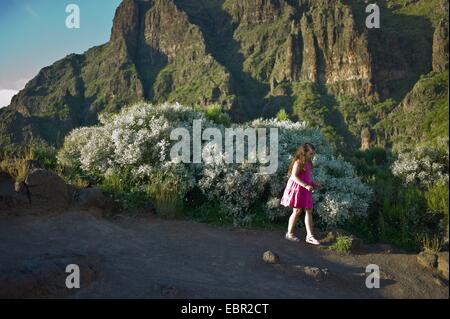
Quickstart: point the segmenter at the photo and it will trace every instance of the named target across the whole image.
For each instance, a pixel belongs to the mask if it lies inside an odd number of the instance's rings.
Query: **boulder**
[[[8,173],[4,172],[0,172],[0,207],[9,207],[14,203],[15,197],[15,182],[13,178]]]
[[[82,209],[88,210],[93,208],[102,210],[102,212],[108,212],[112,210],[113,205],[113,201],[108,197],[98,188],[84,188],[86,189],[81,189],[76,192],[75,200],[77,205]]]
[[[362,246],[362,240],[352,235],[351,237],[350,235],[351,241],[352,239],[351,246],[351,252],[353,252],[359,250]]]
[[[278,255],[275,253],[269,250],[265,252],[264,251],[263,258],[264,262],[274,264],[279,263],[280,259]]]
[[[438,254],[438,259],[437,264],[438,262],[438,270],[443,277],[447,280],[449,280],[449,253],[447,252],[441,252],[439,253]]]
[[[26,183],[22,182],[16,182],[15,185],[15,189],[17,201],[20,203],[24,203],[31,204],[31,195],[29,191],[28,186]]]
[[[425,268],[430,269],[435,269],[437,266],[438,259],[436,254],[434,254],[426,252],[422,252],[417,255],[417,260],[420,265]]]
[[[46,205],[55,206],[67,206],[70,202],[71,198],[70,189],[63,179],[53,172],[43,169],[34,169],[29,172],[25,182],[28,186],[29,191],[31,195],[31,199],[35,202],[37,201]]]

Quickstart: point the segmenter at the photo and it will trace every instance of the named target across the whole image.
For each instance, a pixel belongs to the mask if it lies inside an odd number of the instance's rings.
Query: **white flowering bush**
[[[448,184],[449,179],[448,170],[449,158],[448,139],[439,141],[445,146],[443,147],[436,148],[423,145],[419,145],[410,150],[406,149],[400,150],[397,158],[391,167],[393,174],[403,179],[404,183],[407,185],[415,185],[423,188],[427,188],[439,182]]]
[[[309,128],[305,122],[294,123],[289,121],[265,120],[258,119],[250,124],[255,127],[277,127],[279,131],[279,168],[276,174],[272,175],[269,181],[270,185],[270,196],[266,204],[268,211],[272,218],[285,215],[287,210],[279,204],[280,200],[288,179],[287,172],[293,154],[299,145],[308,142],[313,144],[316,148],[316,155],[313,161],[313,168],[312,172],[313,178],[324,186],[325,192],[313,192],[315,211],[321,222],[326,228],[344,224],[351,216],[362,216],[366,214],[373,192],[371,188],[366,185],[356,176],[352,165],[341,158],[334,157],[332,153],[332,147],[322,134],[317,128]]]
[[[283,216],[290,211],[279,204],[283,191],[288,179],[287,172],[293,153],[302,143],[309,142],[316,146],[316,156],[314,160],[313,177],[325,187],[327,191],[314,193],[315,211],[325,226],[332,226],[343,223],[352,216],[365,214],[371,198],[372,191],[355,176],[353,167],[342,159],[333,156],[331,146],[317,128],[308,127],[306,123],[285,121],[259,119],[245,124],[234,124],[232,128],[278,128],[278,170],[272,175],[259,174],[261,163],[226,163],[223,153],[211,163],[179,163],[169,157],[171,148],[177,141],[170,140],[170,133],[177,128],[184,128],[192,133],[193,120],[201,120],[202,128],[217,128],[223,133],[225,129],[223,125],[214,123],[208,120],[203,113],[177,104],[165,104],[158,106],[144,103],[140,103],[122,110],[119,114],[101,116],[99,126],[76,129],[67,136],[63,147],[58,154],[59,163],[65,168],[81,172],[87,176],[94,176],[99,180],[113,176],[119,176],[134,188],[146,189],[151,199],[160,205],[172,200],[178,203],[189,191],[196,190],[202,193],[207,201],[223,205],[237,225],[251,221],[256,209],[262,209],[273,219],[278,216]],[[211,144],[202,142],[205,151],[209,153]]]
[[[241,164],[226,164],[222,157],[222,160],[205,166],[202,172],[202,177],[199,182],[199,186],[209,200],[220,202],[223,206],[228,208],[233,217],[235,225],[244,224],[251,221],[252,216],[249,211],[253,205],[257,204],[258,200],[262,199],[261,196],[268,181],[269,175],[263,175],[258,172],[259,168],[256,165],[245,162]]]
[[[63,167],[80,169],[85,172],[107,176],[112,174],[125,173],[135,180],[147,180],[153,174],[175,164],[169,157],[170,146],[172,142],[170,138],[170,132],[177,127],[190,127],[194,119],[201,119],[204,126],[213,125],[200,114],[178,104],[170,105],[166,104],[158,107],[144,103],[140,103],[125,109],[121,113],[114,115],[100,116],[100,126],[75,129],[66,137],[64,145],[58,155],[58,160]]]
[[[195,184],[195,171],[199,165],[185,165],[177,163],[169,158],[170,146],[172,142],[169,137],[172,130],[179,127],[189,128],[192,124],[194,119],[200,119],[205,126],[214,125],[201,114],[178,104],[155,106],[144,103],[139,103],[123,110],[118,114],[110,114],[101,116],[99,125],[95,127],[80,128],[72,131],[66,138],[63,148],[58,152],[58,160],[61,165],[68,170],[79,172],[97,181],[108,180],[114,180],[121,184],[119,188],[131,191],[139,190],[147,192],[158,208],[165,210],[164,205],[174,208]]]
[[[314,178],[318,181],[326,188],[326,192],[313,192],[314,203],[318,203],[316,211],[321,218],[325,225],[332,226],[345,223],[351,216],[365,216],[373,193],[372,189],[359,180],[355,175],[352,165],[340,158],[336,158],[330,155],[323,155],[317,154],[313,162],[314,166],[313,174]]]

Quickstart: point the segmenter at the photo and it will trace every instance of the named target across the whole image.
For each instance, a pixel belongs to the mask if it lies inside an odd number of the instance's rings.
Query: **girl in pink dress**
[[[299,240],[294,233],[294,229],[303,209],[305,212],[305,224],[307,232],[306,242],[315,245],[319,245],[320,244],[318,240],[314,238],[313,231],[313,225],[312,216],[313,206],[312,189],[320,189],[323,187],[318,183],[313,180],[311,174],[312,163],[311,162],[315,154],[315,147],[309,143],[305,143],[298,148],[289,167],[288,174],[290,176],[282,198],[280,203],[284,206],[293,208],[293,212],[289,219],[288,230],[285,236],[287,240],[298,242]]]

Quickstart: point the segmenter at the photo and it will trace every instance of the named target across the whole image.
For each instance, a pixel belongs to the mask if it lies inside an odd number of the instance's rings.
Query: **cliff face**
[[[370,100],[377,99],[377,95],[373,88],[372,82],[371,59],[368,49],[368,41],[366,32],[359,33],[356,28],[354,18],[350,7],[345,5],[340,1],[302,1],[295,15],[300,18],[291,17],[290,23],[291,29],[283,46],[285,52],[281,51],[277,58],[271,77],[272,91],[277,84],[284,82],[305,81],[311,81],[324,85],[330,94],[352,96],[360,100]]]
[[[427,13],[434,30],[431,37],[432,45],[429,62],[432,68],[431,72],[424,72],[410,90],[402,99],[396,108],[390,113],[388,117],[376,124],[375,129],[384,141],[389,141],[395,145],[403,144],[411,146],[418,143],[425,143],[429,146],[442,145],[442,140],[448,139],[449,126],[448,79],[448,61],[449,57],[448,48],[449,43],[448,32],[448,0],[431,0],[425,4],[432,5],[433,10]],[[425,3],[417,2],[412,9],[422,9]]]
[[[448,32],[449,28],[449,16],[444,13],[449,11],[449,3],[445,0],[440,3],[440,8],[444,14],[444,15],[439,21],[435,29],[433,37],[433,43],[432,60],[433,70],[439,72],[446,70],[448,70],[449,62],[449,36]]]
[[[432,47],[433,29],[422,21],[418,42],[420,49],[409,42],[411,34],[395,29],[400,24],[412,24],[411,19],[395,15],[390,8],[382,8],[387,16],[385,30],[379,31],[365,29],[364,1],[326,0],[212,0],[208,1],[188,0],[123,0],[115,15],[110,41],[81,55],[71,55],[42,70],[12,101],[10,106],[0,113],[0,131],[10,133],[16,142],[30,136],[41,136],[53,143],[60,142],[66,133],[75,127],[94,124],[100,112],[114,112],[131,103],[144,99],[156,102],[171,101],[204,105],[215,102],[221,103],[230,113],[235,120],[246,120],[263,114],[272,116],[280,103],[294,103],[297,83],[313,82],[323,94],[337,97],[348,97],[364,103],[372,104],[394,95],[404,96],[421,74],[430,72],[432,66],[440,70],[448,67],[448,37],[445,21],[434,29],[434,38],[447,40],[435,40]],[[15,126],[24,126],[23,131],[11,126],[13,122]],[[402,83],[403,87],[395,87],[395,83]]]

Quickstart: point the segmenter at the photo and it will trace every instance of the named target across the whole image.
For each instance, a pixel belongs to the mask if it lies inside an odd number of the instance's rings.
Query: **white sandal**
[[[289,233],[286,233],[285,235],[285,239],[286,239],[293,242],[298,242],[301,240],[293,234]]]
[[[314,236],[307,236],[306,238],[306,242],[313,245],[320,245],[320,243],[317,239],[316,240]]]

